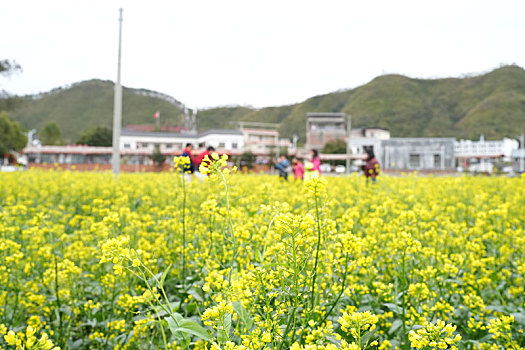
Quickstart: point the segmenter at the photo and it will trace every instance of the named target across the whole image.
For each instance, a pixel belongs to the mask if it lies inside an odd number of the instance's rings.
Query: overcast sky
[[[376,0],[344,1],[267,0],[261,1],[238,0],[178,1],[89,0],[45,1],[8,0],[2,2],[0,16],[0,59],[13,59],[23,66],[23,72],[0,80],[0,88],[19,94],[35,93],[83,80],[95,78],[112,80],[116,79],[118,30],[118,7],[124,7],[122,74],[123,86],[151,89],[171,95],[190,107],[204,107],[238,104],[259,107],[295,103],[312,96],[361,85],[382,74],[397,73],[415,77],[435,78],[485,72],[505,64],[525,65],[525,0],[469,1],[465,0],[413,1]]]

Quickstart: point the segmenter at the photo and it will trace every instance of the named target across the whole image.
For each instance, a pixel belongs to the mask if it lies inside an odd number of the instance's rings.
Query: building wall
[[[381,139],[390,139],[390,131],[384,129],[376,128],[353,128],[350,133],[350,139],[360,139],[364,138]]]
[[[382,168],[387,169],[420,170],[445,170],[454,169],[455,165],[454,150],[454,139],[450,138],[397,138],[381,141],[381,153],[376,155]]]
[[[120,148],[124,150],[127,149],[141,149],[153,151],[156,144],[159,144],[162,152],[163,151],[172,149],[176,151],[182,150],[187,143],[195,143],[195,137],[187,136],[189,137],[171,137],[149,136],[136,136],[120,135]]]
[[[178,152],[184,149],[185,145],[189,143],[193,144],[195,149],[203,149],[211,145],[218,150],[229,151],[242,151],[244,144],[244,140],[243,135],[239,134],[213,133],[209,133],[200,136],[196,135],[172,136],[168,137],[164,136],[150,135],[145,136],[141,135],[121,135],[120,140],[120,146],[123,151],[129,149],[133,150],[137,149],[153,151],[156,145],[159,145],[162,152]]]
[[[331,127],[333,123],[329,123],[330,127],[328,127],[322,122],[309,122],[307,128],[307,146],[310,148],[322,149],[326,143],[335,141],[339,139],[345,142],[346,138],[346,130],[343,122],[340,127]]]
[[[242,152],[244,145],[244,140],[243,135],[239,134],[238,135],[232,134],[231,135],[225,134],[208,134],[198,138],[198,143],[194,146],[200,148],[205,148],[209,146],[213,146],[217,150],[231,151]]]
[[[502,157],[510,158],[513,151],[519,148],[519,143],[515,140],[505,138],[501,140],[491,141],[486,141],[482,139],[478,141],[466,140],[460,140],[455,142],[455,154],[459,157],[470,157],[474,158],[479,157],[504,156]]]

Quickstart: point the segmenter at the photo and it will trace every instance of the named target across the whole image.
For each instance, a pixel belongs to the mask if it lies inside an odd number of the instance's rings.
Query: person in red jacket
[[[210,160],[212,160],[212,153],[215,152],[215,148],[212,146],[208,146],[207,149],[198,155],[196,161],[196,168],[198,169],[200,165],[205,157],[207,155]]]
[[[366,163],[365,164],[362,168],[368,184],[370,178],[373,184],[377,183],[376,182],[376,178],[379,174],[379,164],[372,150],[370,150],[366,152],[366,160],[365,158]]]

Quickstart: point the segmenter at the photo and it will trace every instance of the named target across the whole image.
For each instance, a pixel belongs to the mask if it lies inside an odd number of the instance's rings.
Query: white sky
[[[0,59],[13,59],[23,66],[23,73],[0,79],[0,88],[19,94],[37,93],[75,82],[94,78],[114,80],[117,74],[118,8],[124,7],[122,81],[125,86],[151,89],[171,95],[190,107],[204,107],[238,104],[259,107],[295,103],[316,95],[364,84],[380,74],[397,73],[415,77],[435,78],[486,72],[504,64],[514,63],[525,67],[525,1],[416,0],[412,1],[378,0],[345,1],[267,0],[262,1],[198,0],[186,1],[82,0],[68,1],[46,0],[4,0],[0,8]]]

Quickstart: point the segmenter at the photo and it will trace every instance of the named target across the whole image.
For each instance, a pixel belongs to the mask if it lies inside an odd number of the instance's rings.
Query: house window
[[[232,147],[233,149],[237,149],[238,148],[238,144],[236,143],[232,143]]]
[[[168,143],[164,146],[167,148],[172,148],[173,146],[173,144],[169,143]]]
[[[130,144],[126,143],[125,145],[124,143],[124,148],[130,149],[128,148],[130,148]]]
[[[142,145],[142,148],[147,148],[148,147],[148,143],[142,143],[141,147]]]
[[[441,155],[439,154],[434,154],[433,158],[434,160],[434,168],[441,168]]]
[[[206,144],[205,142],[202,142],[198,144],[198,148],[205,148]]]
[[[225,149],[225,143],[223,142],[219,142],[218,147],[219,148],[223,149],[224,147]]]
[[[420,155],[418,154],[410,154],[409,157],[409,167],[412,168],[416,168],[420,167]]]

